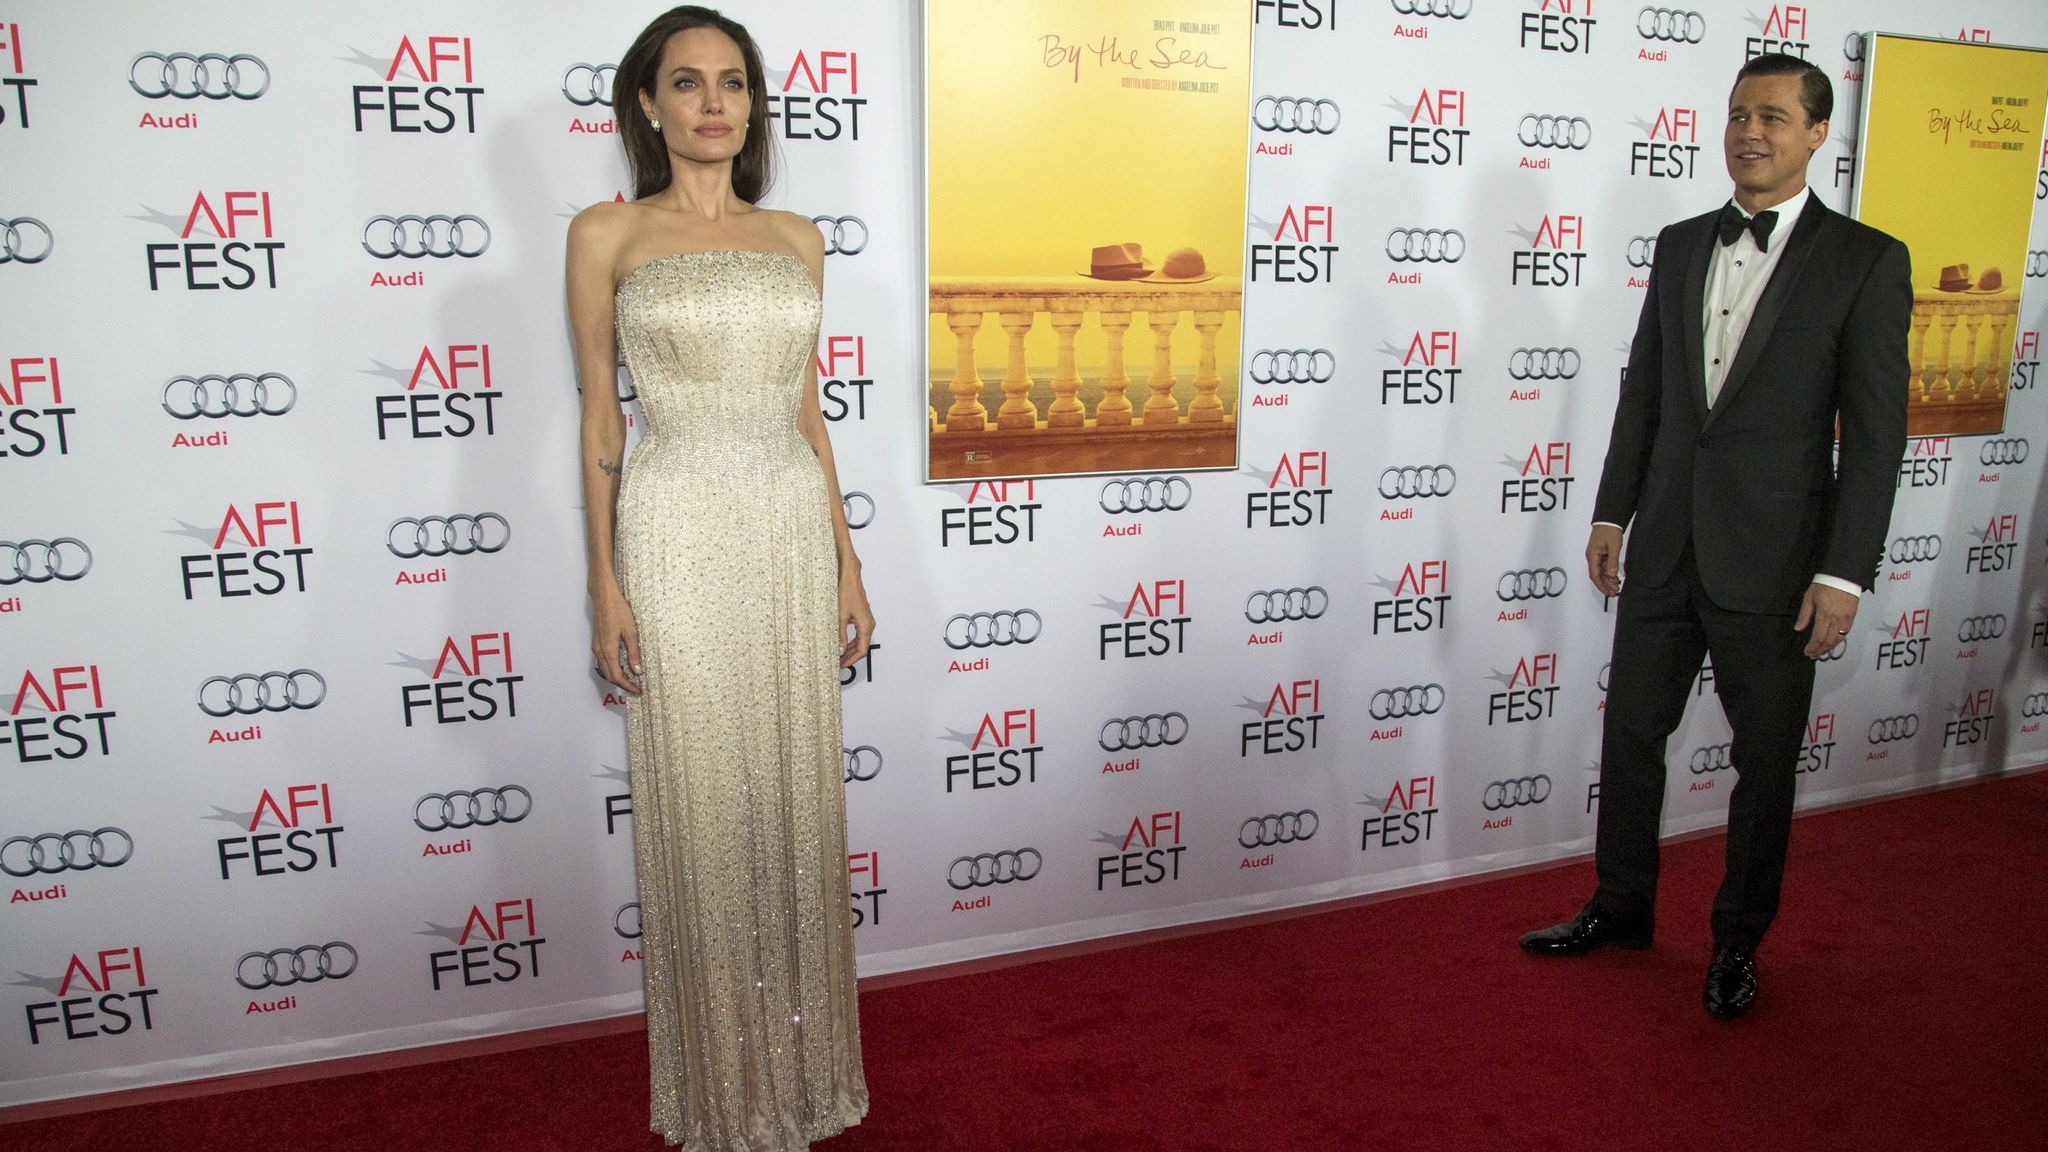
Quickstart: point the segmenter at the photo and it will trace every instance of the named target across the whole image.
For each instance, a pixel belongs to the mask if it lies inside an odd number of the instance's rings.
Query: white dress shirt
[[[1768,234],[1767,246],[1760,250],[1752,234],[1746,229],[1729,244],[1715,243],[1705,282],[1705,309],[1702,317],[1706,398],[1709,409],[1718,400],[1723,383],[1747,331],[1757,305],[1783,253],[1798,219],[1816,197],[1809,187],[1775,208],[1777,217]],[[1811,581],[1861,597],[1861,588],[1852,582],[1824,574],[1815,574]]]

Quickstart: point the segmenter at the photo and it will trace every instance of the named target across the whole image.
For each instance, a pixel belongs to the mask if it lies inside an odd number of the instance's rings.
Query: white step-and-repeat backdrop
[[[633,1012],[640,979],[621,706],[589,672],[573,378],[560,291],[564,229],[574,212],[627,186],[610,112],[612,65],[654,5],[381,0],[280,11],[253,0],[187,6],[24,2],[0,13],[0,880],[0,1105]],[[1717,125],[1735,69],[1759,50],[1801,53],[1835,77],[1840,111],[1810,177],[1831,204],[1848,207],[1863,29],[2048,44],[2048,12],[2030,0],[1691,0],[1666,8],[1603,0],[1260,0],[1246,292],[1239,471],[925,487],[918,11],[903,3],[733,3],[764,46],[785,170],[770,202],[817,218],[831,243],[818,371],[880,630],[845,686],[851,884],[864,972],[880,973],[1475,874],[1589,849],[1610,617],[1579,559],[1611,412],[1657,228],[1726,197]],[[1822,667],[1800,786],[1804,806],[1870,796],[2037,762],[2048,748],[2039,480],[2047,431],[2036,381],[2048,251],[2031,251],[2003,435],[1916,442],[1902,461],[1889,557],[1852,638]],[[1669,829],[1718,824],[1732,777],[1709,672],[1671,750]],[[1091,29],[1045,29],[1106,56]]]

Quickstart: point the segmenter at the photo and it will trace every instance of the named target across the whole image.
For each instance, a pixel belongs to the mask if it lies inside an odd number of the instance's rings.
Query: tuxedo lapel
[[[1764,346],[1768,343],[1786,303],[1798,286],[1801,274],[1825,225],[1824,218],[1832,213],[1815,198],[1803,211],[1786,244],[1786,248],[1760,298],[1712,410],[1707,417],[1709,422],[1728,405],[1732,396],[1747,382]]]
[[[1696,418],[1703,423],[1708,414],[1705,396],[1704,343],[1705,283],[1716,237],[1712,217],[1708,217],[1690,244],[1685,259],[1680,321],[1682,357],[1685,368],[1685,387],[1692,399]]]

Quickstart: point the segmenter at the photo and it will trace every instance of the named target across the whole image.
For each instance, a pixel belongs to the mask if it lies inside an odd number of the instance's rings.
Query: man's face
[[[1801,81],[1798,75],[1769,75],[1742,78],[1731,94],[1723,145],[1727,169],[1738,190],[1755,200],[1775,202],[1802,185],[1809,158],[1827,139],[1828,121],[1810,122],[1799,100]]]

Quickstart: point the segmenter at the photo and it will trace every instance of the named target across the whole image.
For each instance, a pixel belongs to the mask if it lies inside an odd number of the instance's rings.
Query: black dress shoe
[[[1753,1004],[1758,988],[1756,957],[1753,951],[1716,944],[1703,990],[1703,1000],[1706,1011],[1717,1019],[1732,1020],[1746,1013]]]
[[[1566,957],[1582,955],[1609,944],[1628,949],[1643,949],[1651,946],[1653,929],[1649,922],[1618,919],[1591,901],[1572,920],[1552,927],[1530,932],[1520,938],[1519,944],[1524,951],[1537,955]]]

